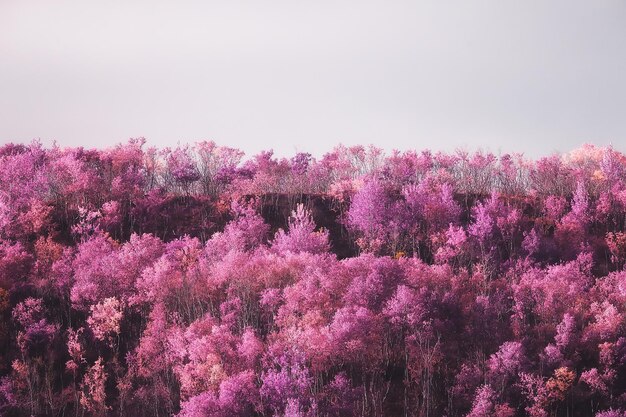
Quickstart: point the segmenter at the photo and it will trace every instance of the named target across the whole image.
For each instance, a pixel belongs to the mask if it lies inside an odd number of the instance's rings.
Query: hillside
[[[615,417],[626,415],[626,155],[609,148],[587,147],[531,161],[521,155],[457,152],[448,154],[419,151],[387,154],[373,147],[336,147],[318,160],[303,152],[281,160],[268,151],[248,158],[241,151],[207,142],[174,149],[153,149],[141,138],[107,149],[64,148],[13,144],[0,147],[0,414],[4,416],[399,416],[582,416]]]

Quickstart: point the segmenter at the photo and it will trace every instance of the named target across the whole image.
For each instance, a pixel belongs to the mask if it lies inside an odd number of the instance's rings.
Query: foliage
[[[207,142],[171,149],[146,148],[141,137],[109,149],[45,148],[39,143],[0,147],[0,414],[9,416],[108,415],[159,416],[435,416],[460,417],[571,416],[624,417],[626,410],[626,156],[610,148],[587,147],[533,161],[516,154],[396,152],[388,156],[375,147],[338,147],[318,159],[304,152],[282,159],[267,151],[246,160],[241,151]]]

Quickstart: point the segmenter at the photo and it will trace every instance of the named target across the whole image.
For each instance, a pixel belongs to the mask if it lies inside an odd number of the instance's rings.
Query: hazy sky
[[[626,152],[626,0],[505,1],[397,0],[267,0],[183,1],[0,0],[0,143],[40,138],[48,145],[54,138],[60,145],[106,146],[144,135],[152,145],[165,146],[208,139],[252,153],[272,147],[279,156],[305,150],[320,155],[337,144],[374,144],[383,148],[452,150],[458,147],[499,151],[520,151],[533,156],[569,150],[585,142],[612,146]]]

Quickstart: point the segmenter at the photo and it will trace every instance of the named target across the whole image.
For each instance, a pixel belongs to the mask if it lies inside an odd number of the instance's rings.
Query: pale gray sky
[[[143,135],[152,145],[165,146],[208,139],[252,153],[272,147],[278,155],[289,155],[298,150],[320,155],[337,144],[374,144],[383,148],[452,150],[458,147],[496,151],[521,151],[532,157],[558,150],[566,151],[586,142],[613,146],[626,152],[626,0],[445,1],[393,0],[226,0],[222,1],[94,0],[0,0],[0,143],[41,138],[47,145],[55,138],[60,145],[107,146]]]

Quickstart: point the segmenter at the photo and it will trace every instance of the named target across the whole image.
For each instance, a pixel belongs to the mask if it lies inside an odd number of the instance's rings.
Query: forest
[[[44,146],[39,142],[0,146],[0,416],[270,417],[393,416],[438,417],[626,417],[626,156],[613,148],[586,145],[570,152],[535,158],[485,152],[384,151],[371,146],[337,146],[319,158],[303,152],[284,158],[267,151],[249,157],[239,150],[207,141],[170,148],[154,148],[142,137],[108,148]]]

